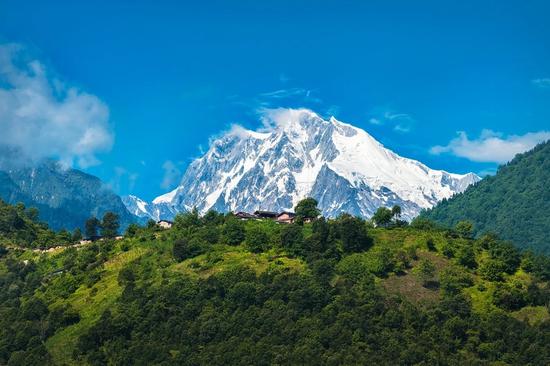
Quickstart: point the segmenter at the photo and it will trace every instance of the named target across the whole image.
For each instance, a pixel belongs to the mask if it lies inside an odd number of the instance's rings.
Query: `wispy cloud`
[[[99,163],[96,153],[109,150],[112,146],[114,138],[109,126],[109,109],[99,98],[50,76],[41,62],[30,57],[26,49],[19,44],[2,44],[0,50],[0,145],[15,149],[32,160],[38,160],[47,157],[59,158],[64,164],[70,166],[75,164],[84,168]]]
[[[415,121],[409,114],[403,113],[396,113],[392,111],[386,110],[385,112],[379,113],[375,116],[370,118],[369,121],[370,124],[380,126],[386,125],[390,126],[395,131],[401,133],[407,133],[411,131],[414,125]]]
[[[523,135],[510,135],[506,137],[501,133],[485,129],[477,139],[470,139],[464,131],[458,131],[458,137],[453,139],[446,145],[441,145],[435,146],[430,149],[430,153],[437,155],[444,153],[448,153],[477,162],[481,162],[504,163],[510,161],[516,154],[524,152],[531,149],[539,143],[550,139],[550,131],[529,132]]]
[[[531,81],[533,85],[534,85],[541,88],[550,88],[550,78],[536,78],[538,79],[534,79]]]
[[[275,99],[298,98],[296,97],[302,98],[308,101],[310,101],[321,104],[322,100],[314,95],[315,91],[310,89],[300,88],[295,87],[293,88],[288,88],[282,89],[266,92],[260,94],[260,99]]]
[[[110,181],[107,184],[107,186],[117,193],[120,193],[123,187],[127,187],[128,192],[132,192],[135,186],[137,180],[139,176],[139,174],[128,171],[127,169],[123,167],[118,166],[114,168],[114,174]]]
[[[170,160],[168,160],[163,163],[162,168],[164,172],[163,178],[160,186],[163,189],[168,189],[172,188],[177,184],[178,184],[182,176],[182,172],[177,164]]]

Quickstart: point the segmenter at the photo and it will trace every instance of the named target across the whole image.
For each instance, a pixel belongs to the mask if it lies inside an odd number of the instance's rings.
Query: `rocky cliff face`
[[[474,174],[459,175],[432,169],[417,161],[401,157],[384,147],[365,131],[332,118],[326,121],[312,111],[301,109],[297,110],[281,109],[270,112],[267,129],[259,132],[236,128],[212,143],[208,152],[189,166],[179,186],[173,191],[159,197],[144,207],[141,214],[156,218],[169,218],[179,211],[186,211],[196,207],[202,212],[212,209],[223,211],[285,210],[292,209],[299,200],[309,196],[316,198],[324,215],[335,216],[344,212],[369,218],[379,206],[400,205],[403,209],[403,218],[410,219],[417,215],[421,209],[431,207],[440,200],[462,191],[480,178]],[[136,199],[126,199],[127,207],[137,207]]]
[[[74,169],[66,169],[53,161],[45,161],[37,164],[27,165],[13,165],[9,166],[5,164],[0,167],[0,198],[11,204],[22,202],[28,207],[37,207],[40,211],[40,219],[46,222],[54,229],[66,228],[71,230],[77,227],[83,228],[86,219],[93,215],[100,218],[109,210],[118,214],[123,227],[136,220],[128,211],[120,198],[101,182],[99,178]]]

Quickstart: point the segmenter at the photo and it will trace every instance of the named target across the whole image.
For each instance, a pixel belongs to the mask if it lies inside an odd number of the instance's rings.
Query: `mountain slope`
[[[309,196],[316,198],[324,215],[330,217],[346,212],[365,217],[371,216],[378,206],[391,206],[395,204],[402,206],[404,218],[411,219],[423,209],[431,207],[440,200],[463,190],[479,178],[473,174],[459,175],[431,169],[417,161],[401,157],[384,147],[365,131],[334,119],[324,120],[312,111],[301,109],[297,110],[279,109],[270,112],[269,119],[270,126],[265,133],[236,128],[213,142],[208,152],[189,166],[179,186],[173,191],[154,200],[144,212],[154,217],[156,213],[171,217],[175,212],[191,210],[195,206],[202,212],[212,209],[223,211],[285,210],[292,209],[299,200]]]
[[[74,169],[64,169],[57,163],[53,161],[45,161],[32,166],[3,167],[6,170],[0,171],[0,198],[11,204],[22,202],[28,207],[37,207],[40,212],[40,219],[55,229],[64,228],[72,230],[77,227],[82,228],[86,219],[93,215],[101,218],[105,212],[110,211],[118,214],[123,227],[136,220],[128,211],[119,197],[102,183],[99,178],[93,176]]]
[[[442,202],[434,208],[424,213],[425,217],[447,225],[455,225],[458,221],[466,219],[471,220],[475,226],[476,234],[488,231],[496,232],[504,238],[512,241],[523,248],[529,248],[550,253],[550,239],[548,235],[550,228],[550,141],[539,145],[527,153],[517,155],[510,163],[499,168],[497,175],[487,177],[461,194]]]

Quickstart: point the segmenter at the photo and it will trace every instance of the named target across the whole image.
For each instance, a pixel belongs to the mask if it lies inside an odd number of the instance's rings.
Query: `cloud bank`
[[[34,162],[44,158],[56,158],[68,166],[78,165],[83,168],[100,163],[95,155],[103,151],[108,151],[112,146],[114,138],[109,126],[109,109],[98,97],[69,86],[57,79],[49,77],[43,64],[35,59],[29,58],[23,46],[15,44],[2,44],[0,50],[0,145],[17,151]]]
[[[478,139],[470,139],[465,132],[459,131],[457,137],[444,146],[439,145],[435,146],[430,149],[431,153],[437,155],[444,153],[448,153],[477,162],[489,162],[502,164],[508,162],[517,154],[530,150],[539,143],[543,142],[550,139],[550,131],[531,132],[523,135],[510,135],[506,137],[499,133],[489,130],[483,130]]]

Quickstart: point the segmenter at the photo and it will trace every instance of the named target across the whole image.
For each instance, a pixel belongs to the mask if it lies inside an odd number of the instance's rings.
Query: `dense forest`
[[[502,238],[513,241],[518,246],[550,254],[550,240],[548,234],[550,230],[550,140],[537,146],[531,151],[518,155],[509,163],[500,167],[496,175],[487,177],[469,188],[463,193],[441,202],[434,208],[423,213],[423,216],[445,225],[452,226],[465,218],[474,222],[476,234],[492,231],[499,234]]]
[[[491,234],[474,239],[472,224],[462,221],[453,229],[440,228],[426,218],[407,223],[399,220],[399,208],[379,210],[371,222],[345,215],[327,221],[322,217],[307,223],[304,217],[316,215],[313,199],[303,206],[297,208],[297,223],[284,225],[268,220],[241,221],[231,214],[208,213],[202,217],[195,212],[177,215],[172,229],[162,230],[153,221],[144,226],[130,225],[123,240],[104,239],[78,247],[59,247],[46,253],[20,247],[26,239],[37,243],[36,231],[45,230],[21,207],[2,205],[0,218],[4,246],[0,248],[0,364],[15,365],[242,365],[313,364],[317,365],[364,364],[391,365],[550,365],[550,258],[519,250]],[[12,228],[14,214],[25,223],[15,233]],[[9,237],[15,242],[5,246]]]

